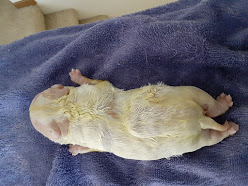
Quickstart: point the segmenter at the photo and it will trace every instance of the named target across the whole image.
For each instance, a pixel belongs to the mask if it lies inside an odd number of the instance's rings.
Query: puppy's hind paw
[[[223,93],[221,95],[220,93],[220,97],[219,95],[216,100],[222,104],[223,106],[227,107],[227,109],[230,107],[234,106],[233,105],[232,97],[229,95],[227,95]]]

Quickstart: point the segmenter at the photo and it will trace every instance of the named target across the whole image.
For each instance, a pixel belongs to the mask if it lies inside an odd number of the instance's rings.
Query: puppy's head
[[[64,96],[68,95],[69,93],[69,88],[65,88],[64,86],[60,85],[53,85],[52,87],[36,95],[31,104],[29,109],[30,113],[30,118],[33,125],[36,130],[48,138],[53,141],[59,140],[62,137],[66,136],[68,132],[69,124],[69,120],[60,112],[61,108],[61,106],[59,105],[57,100]]]

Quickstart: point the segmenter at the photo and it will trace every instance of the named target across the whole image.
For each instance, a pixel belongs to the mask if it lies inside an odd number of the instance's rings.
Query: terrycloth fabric
[[[248,13],[248,5],[247,0],[183,0],[178,2],[138,13],[97,23],[78,26],[43,32],[5,46],[0,46],[0,133],[0,185],[127,185],[247,185],[248,175]],[[32,99],[38,93],[56,83],[60,83],[64,85],[76,85],[71,82],[68,74],[71,68],[78,68],[86,77],[111,81],[117,87],[125,89],[136,88],[149,83],[156,83],[161,81],[169,85],[191,85],[196,86],[206,91],[215,97],[224,92],[232,95],[235,105],[223,116],[216,118],[217,122],[223,122],[227,119],[240,125],[240,130],[233,136],[228,138],[216,145],[198,150],[170,160],[163,159],[155,161],[138,161],[123,159],[109,153],[94,152],[72,157],[68,151],[68,145],[61,146],[50,141],[37,132],[31,125],[28,109]]]

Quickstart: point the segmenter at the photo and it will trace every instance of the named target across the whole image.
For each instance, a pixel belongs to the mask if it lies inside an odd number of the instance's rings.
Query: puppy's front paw
[[[70,144],[69,147],[69,152],[74,156],[75,156],[79,153],[86,153],[90,151],[91,149],[87,147],[85,147],[78,145],[74,145]]]
[[[73,68],[69,74],[71,78],[72,81],[78,84],[81,84],[83,80],[83,77],[81,73],[77,68],[76,70],[74,69]]]

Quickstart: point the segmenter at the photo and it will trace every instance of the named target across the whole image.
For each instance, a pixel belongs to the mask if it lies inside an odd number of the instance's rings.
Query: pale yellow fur
[[[78,88],[70,87],[70,94],[55,100],[51,101],[50,107],[55,109],[49,109],[49,115],[53,115],[56,120],[63,120],[65,116],[70,122],[68,134],[64,137],[55,141],[61,144],[72,144],[84,146],[93,149],[101,151],[111,152],[123,158],[145,160],[152,160],[174,156],[178,156],[184,153],[194,151],[204,146],[213,145],[206,141],[209,137],[208,131],[202,130],[200,120],[204,117],[204,112],[201,106],[194,101],[192,95],[186,91],[182,91],[184,87],[175,87],[167,86],[162,84],[145,86],[140,88],[126,91],[113,87],[111,83],[104,81],[95,85],[83,84]],[[41,97],[36,105],[40,105],[46,98]],[[37,112],[35,106],[29,109],[34,112]],[[49,120],[49,118],[43,118],[43,120]]]

